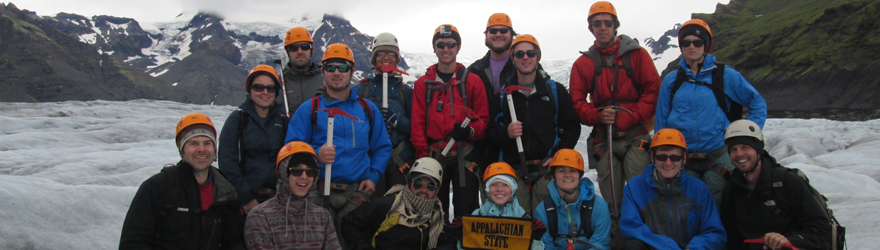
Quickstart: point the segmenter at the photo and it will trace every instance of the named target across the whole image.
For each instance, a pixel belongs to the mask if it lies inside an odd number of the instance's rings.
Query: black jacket
[[[323,77],[321,73],[322,68],[319,64],[311,63],[306,71],[300,72],[292,68],[289,62],[284,68],[283,74],[288,100],[289,109],[291,116],[301,104],[309,100],[317,95],[319,90],[323,89]],[[284,103],[283,96],[279,94],[276,98],[276,103]]]
[[[783,177],[773,177],[774,169],[782,166],[777,163],[775,159],[765,153],[761,158],[762,168],[754,190],[749,190],[745,179],[738,169],[734,171],[724,191],[720,208],[720,215],[727,234],[727,246],[729,250],[746,249],[762,249],[762,244],[743,244],[744,239],[751,239],[762,238],[766,233],[773,232],[781,233],[796,247],[803,249],[828,249],[831,237],[830,232],[831,227],[820,205],[815,200],[808,184],[802,178],[788,171]],[[773,189],[783,189],[788,201],[780,200],[777,195],[780,190]],[[773,187],[772,183],[782,180],[782,187]]]
[[[200,193],[190,165],[182,161],[176,165],[164,168],[161,172],[143,182],[133,199],[123,224],[119,248],[127,250],[136,249],[245,249],[243,238],[244,217],[240,213],[239,202],[232,186],[215,167],[210,168],[214,192],[214,204],[207,210],[201,211]]]
[[[535,81],[534,92],[527,97],[518,90],[512,94],[517,118],[523,125],[522,143],[526,160],[539,160],[551,157],[558,149],[565,148],[573,149],[577,143],[580,135],[581,127],[579,119],[575,112],[572,99],[564,86],[557,82],[556,87],[558,106],[558,111],[547,83],[551,78],[543,71],[538,69]],[[511,121],[507,100],[501,100],[500,93],[496,93],[494,99],[497,103],[489,105],[499,106],[498,113],[490,114],[491,121],[488,134],[492,141],[494,147],[503,148],[504,161],[513,164],[519,163],[518,152],[515,139],[508,137],[507,128]],[[503,82],[509,85],[519,85],[515,74]],[[556,130],[558,126],[561,140],[557,146],[553,147],[556,137]],[[558,113],[557,122],[553,122],[555,113]]]
[[[283,105],[272,105],[266,118],[260,118],[255,109],[253,101],[247,100],[228,116],[220,133],[218,153],[218,164],[220,170],[237,191],[239,199],[243,205],[253,200],[256,192],[262,188],[275,189],[278,178],[275,174],[275,168],[278,151],[283,147],[287,126],[286,119],[282,118]],[[247,114],[245,125],[241,130],[241,138],[239,138],[239,128],[243,112]]]
[[[490,63],[490,59],[491,51],[487,51],[484,57],[474,62],[468,66],[467,71],[476,75],[480,78],[484,85],[486,92],[490,119],[494,117],[490,116],[499,112],[498,107],[497,92],[491,80],[492,78]],[[500,149],[492,146],[488,135],[486,139],[474,142],[475,149],[473,154],[468,158],[475,162],[479,166],[487,166],[492,163],[497,162]],[[515,74],[516,70],[511,57],[504,66],[497,81],[499,82],[499,87],[503,85],[503,79],[506,79]]]
[[[426,250],[429,238],[429,230],[427,225],[423,227],[414,228],[401,225],[396,225],[377,235],[375,241],[377,244],[375,248],[371,245],[373,235],[377,232],[380,226],[385,219],[397,195],[389,195],[374,199],[349,213],[342,220],[342,227],[337,231],[341,231],[348,247],[353,250],[376,249],[384,250],[399,249],[415,250],[424,249]],[[444,232],[440,234],[438,241],[437,249],[456,249],[457,240],[450,234]]]

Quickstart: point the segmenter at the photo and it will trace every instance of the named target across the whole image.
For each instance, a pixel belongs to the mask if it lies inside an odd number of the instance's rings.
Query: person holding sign
[[[518,200],[515,196],[518,186],[516,182],[516,175],[512,167],[508,164],[504,162],[496,162],[487,167],[483,176],[485,190],[488,196],[482,207],[474,211],[471,215],[480,216],[494,216],[518,218],[530,218],[524,208],[520,206]],[[506,244],[508,236],[500,235],[472,234],[470,233],[476,230],[476,226],[468,230],[461,231],[462,241],[459,245],[459,249],[465,249],[461,245],[470,246],[470,244],[466,244],[464,240],[473,239],[471,242],[477,242],[480,248],[488,248],[494,245],[500,245],[502,249],[529,249],[527,244]],[[527,235],[520,234],[517,236],[525,236],[526,239],[532,239],[531,249],[536,250],[545,249],[540,239],[546,231],[546,226],[540,220],[534,219],[530,222],[531,234]],[[450,228],[456,231],[463,227],[462,218],[454,218]],[[518,241],[509,241],[513,243]],[[456,235],[460,234],[452,233]]]
[[[573,244],[575,249],[610,249],[610,232],[611,222],[607,202],[601,197],[597,196],[592,181],[584,176],[584,161],[580,153],[571,149],[560,149],[553,157],[550,164],[553,180],[548,185],[550,192],[550,197],[546,198],[536,209],[535,217],[546,225],[548,230],[541,239],[546,249],[570,249]]]
[[[450,233],[444,233],[444,214],[441,203],[437,196],[444,169],[437,160],[429,157],[424,157],[415,161],[409,173],[406,185],[395,185],[382,197],[374,199],[351,212],[343,218],[342,223],[345,227],[340,230],[349,248],[354,250],[369,249],[455,249],[455,239]]]
[[[620,227],[626,239],[626,249],[721,249],[726,241],[726,233],[723,227],[713,198],[707,186],[699,179],[682,170],[686,160],[687,144],[682,133],[674,128],[660,129],[653,137],[650,152],[654,163],[646,166],[643,174],[632,178],[625,188]]]

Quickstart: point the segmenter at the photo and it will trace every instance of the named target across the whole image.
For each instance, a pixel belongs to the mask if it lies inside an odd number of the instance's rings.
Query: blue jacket
[[[672,100],[675,104],[671,106],[670,98],[674,82],[677,74],[673,71],[665,76],[660,89],[655,117],[655,132],[665,128],[674,128],[682,132],[687,140],[687,147],[689,152],[709,153],[720,148],[724,145],[724,133],[730,122],[722,110],[718,106],[714,95],[710,88],[685,81],[678,90]],[[724,92],[731,99],[741,104],[749,109],[748,119],[762,127],[767,117],[767,106],[764,99],[751,84],[746,81],[739,72],[728,66],[724,71]],[[705,82],[711,83],[713,72],[716,68],[714,55],[707,54],[699,74],[695,76],[692,71],[686,70],[687,78]],[[684,59],[680,60],[679,67],[688,68]]]
[[[593,237],[588,239],[584,237],[579,238],[600,248],[600,250],[610,248],[610,230],[611,222],[607,204],[603,198],[596,196],[593,183],[587,178],[583,178],[580,182],[580,196],[579,200],[573,203],[566,204],[562,199],[556,187],[555,180],[550,182],[548,185],[550,196],[555,203],[558,217],[558,234],[563,235],[568,234],[569,224],[572,222],[578,223],[577,227],[580,228],[580,205],[585,200],[595,199],[591,220],[592,223]],[[553,238],[549,231],[545,234],[542,239],[545,249],[566,249],[567,245],[566,241],[553,242]],[[535,209],[535,217],[546,224],[547,222],[547,216],[544,201]],[[586,250],[588,246],[577,245],[576,249]],[[546,225],[548,228],[554,225]]]
[[[726,242],[726,233],[721,222],[714,200],[705,184],[700,180],[682,171],[678,178],[664,185],[653,179],[654,164],[650,164],[645,167],[644,173],[634,177],[628,182],[624,190],[624,199],[622,203],[620,226],[625,238],[635,238],[657,249],[690,249],[694,250],[703,249],[720,249]]]
[[[263,188],[275,189],[277,180],[275,173],[275,165],[278,152],[283,146],[283,138],[286,132],[281,114],[284,105],[272,105],[266,118],[260,118],[255,109],[252,100],[247,100],[228,116],[222,128],[219,139],[218,156],[219,169],[234,187],[238,194],[239,199],[243,205],[253,200],[257,191]],[[247,113],[247,121],[240,138],[238,133],[242,112]]]
[[[352,91],[349,99],[328,101],[325,96],[319,96],[320,100],[318,110],[330,108],[338,108],[359,119],[359,122],[341,115],[335,117],[334,126],[333,143],[336,147],[336,154],[332,169],[331,178],[332,183],[349,185],[369,178],[375,185],[384,173],[385,167],[391,154],[391,145],[382,116],[377,107],[371,102],[366,102],[369,106],[372,113],[372,121],[367,121],[367,116],[358,100],[357,92]],[[316,151],[327,142],[327,132],[328,113],[321,111],[317,112],[316,128],[312,128],[311,119],[312,101],[307,101],[301,104],[291,118],[288,128],[285,144],[292,141],[303,141],[309,143]],[[318,178],[323,178],[325,164],[319,163],[321,170]],[[372,125],[372,134],[367,133]]]
[[[388,81],[388,101],[389,105],[388,109],[393,110],[397,115],[397,125],[392,130],[388,132],[392,147],[397,147],[402,142],[410,142],[410,137],[411,125],[410,120],[413,95],[413,91],[412,87],[403,83],[402,78],[398,77],[389,76]],[[364,91],[364,85],[369,86],[369,91],[368,96],[361,96],[364,98],[371,101],[378,107],[382,105],[382,79],[381,75],[377,77],[369,77],[360,83],[353,86],[353,91],[361,95]],[[405,144],[403,150],[400,154],[401,159],[405,160],[414,159],[415,155],[414,149],[411,144]],[[404,88],[406,103],[402,103],[399,88]]]

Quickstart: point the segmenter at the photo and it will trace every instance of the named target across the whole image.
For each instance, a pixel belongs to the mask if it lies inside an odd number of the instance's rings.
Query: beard
[[[512,39],[508,40],[506,44],[504,46],[500,47],[493,47],[492,42],[488,39],[485,40],[485,45],[493,52],[497,54],[500,54],[505,52],[509,50],[512,44]]]

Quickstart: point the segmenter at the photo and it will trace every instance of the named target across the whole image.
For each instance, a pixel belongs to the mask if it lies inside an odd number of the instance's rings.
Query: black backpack
[[[675,94],[685,81],[710,88],[714,95],[719,106],[725,114],[730,122],[743,119],[743,106],[729,98],[724,92],[724,72],[726,65],[720,62],[715,62],[716,68],[713,72],[712,83],[708,83],[687,78],[687,74],[684,68],[679,67],[677,71],[676,79],[673,83],[672,91],[670,97],[670,107],[674,106],[673,99]],[[727,100],[730,100],[730,106],[727,105]]]
[[[783,185],[783,177],[787,171],[797,175],[805,181],[811,192],[815,201],[821,206],[824,213],[830,224],[832,235],[831,240],[831,250],[839,250],[845,248],[845,227],[841,226],[835,217],[832,210],[827,204],[828,199],[811,185],[806,175],[800,170],[796,168],[787,168],[780,165],[777,165],[773,171],[772,181],[773,192],[776,198],[780,203],[783,209],[790,209]]]
[[[578,233],[574,234],[574,237],[585,236],[583,237],[591,238],[593,234],[591,218],[595,199],[593,199],[582,201],[580,212],[580,225]],[[549,233],[553,237],[554,241],[558,238],[569,238],[572,234],[566,235],[558,235],[558,215],[556,211],[557,207],[551,197],[546,197],[543,202],[545,206],[545,211],[547,215],[547,221],[546,225]]]

